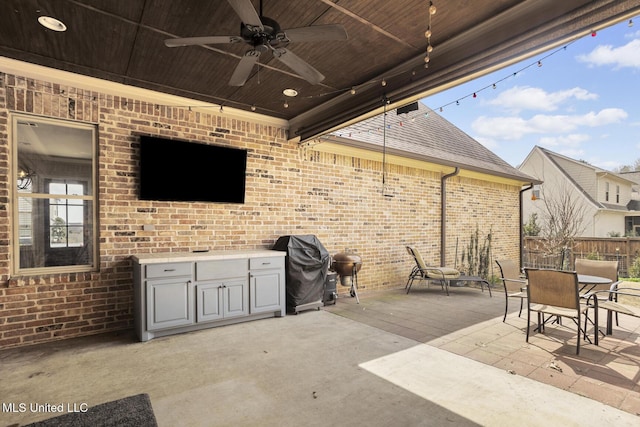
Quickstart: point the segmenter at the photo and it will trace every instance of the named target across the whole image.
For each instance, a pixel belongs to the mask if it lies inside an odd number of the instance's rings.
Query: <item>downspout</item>
[[[523,254],[524,234],[523,225],[524,221],[523,214],[524,216],[523,209],[523,193],[533,188],[534,184],[530,183],[527,187],[521,189],[519,195],[519,231],[520,229],[519,238],[519,266],[522,270],[523,266]]]
[[[451,177],[458,175],[460,171],[459,167],[456,166],[454,171],[452,173],[446,174],[441,177],[441,243],[440,266],[446,266],[446,203],[447,199],[446,194],[446,180]]]

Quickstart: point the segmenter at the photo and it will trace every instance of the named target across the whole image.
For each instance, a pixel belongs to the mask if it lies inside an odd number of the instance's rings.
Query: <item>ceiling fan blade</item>
[[[194,45],[219,44],[224,44],[239,43],[243,42],[243,38],[236,36],[207,36],[203,37],[177,38],[164,40],[167,47],[176,47]]]
[[[326,77],[323,75],[309,64],[290,51],[284,48],[278,48],[273,51],[274,57],[282,62],[311,84],[318,84]]]
[[[310,26],[283,30],[287,38],[292,42],[308,42],[319,41],[342,40],[346,40],[348,37],[347,33],[343,26],[339,24],[326,25]]]
[[[230,79],[229,84],[231,86],[243,86],[248,78],[254,66],[258,60],[261,52],[257,50],[248,50],[245,54],[241,59],[235,69]]]
[[[252,3],[251,0],[228,0],[228,2],[245,25],[255,27],[263,30],[264,28],[259,16]]]

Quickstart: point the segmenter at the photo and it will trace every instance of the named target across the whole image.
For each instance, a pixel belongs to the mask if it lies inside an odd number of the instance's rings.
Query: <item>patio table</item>
[[[577,274],[579,284],[582,286],[579,291],[582,296],[592,291],[596,286],[601,285],[610,285],[612,282],[612,280],[604,277],[589,275],[581,274]]]

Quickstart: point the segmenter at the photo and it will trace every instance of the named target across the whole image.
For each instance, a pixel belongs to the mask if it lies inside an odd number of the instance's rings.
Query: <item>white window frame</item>
[[[11,182],[13,204],[11,221],[13,242],[12,249],[13,275],[38,275],[60,273],[83,272],[96,271],[99,265],[98,261],[99,257],[98,238],[99,229],[98,224],[97,168],[98,164],[97,155],[97,128],[95,124],[17,113],[10,114],[11,122],[12,161]],[[19,171],[18,158],[19,133],[18,126],[20,121],[26,121],[91,131],[91,187],[88,195],[65,195],[37,193],[27,193],[18,191],[17,184]],[[19,204],[20,199],[42,200],[47,199],[57,199],[59,198],[83,200],[91,204],[91,241],[85,243],[91,246],[91,255],[88,264],[76,265],[33,267],[25,268],[20,266],[20,238],[21,234],[19,216],[21,212]],[[31,239],[35,239],[35,231],[31,230]],[[39,236],[42,241],[45,236]]]

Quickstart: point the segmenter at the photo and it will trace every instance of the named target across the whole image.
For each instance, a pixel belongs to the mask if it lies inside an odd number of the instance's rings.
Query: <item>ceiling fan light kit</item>
[[[240,36],[210,36],[168,39],[164,41],[167,47],[173,47],[214,44],[233,44],[243,42],[251,47],[242,57],[233,72],[229,82],[229,86],[244,86],[261,55],[270,51],[273,56],[308,82],[315,85],[324,80],[325,76],[308,63],[296,55],[286,47],[292,42],[310,42],[340,40],[344,40],[348,38],[346,31],[342,25],[335,24],[311,26],[282,30],[278,22],[262,15],[262,1],[259,15],[250,0],[227,0],[241,20]]]

